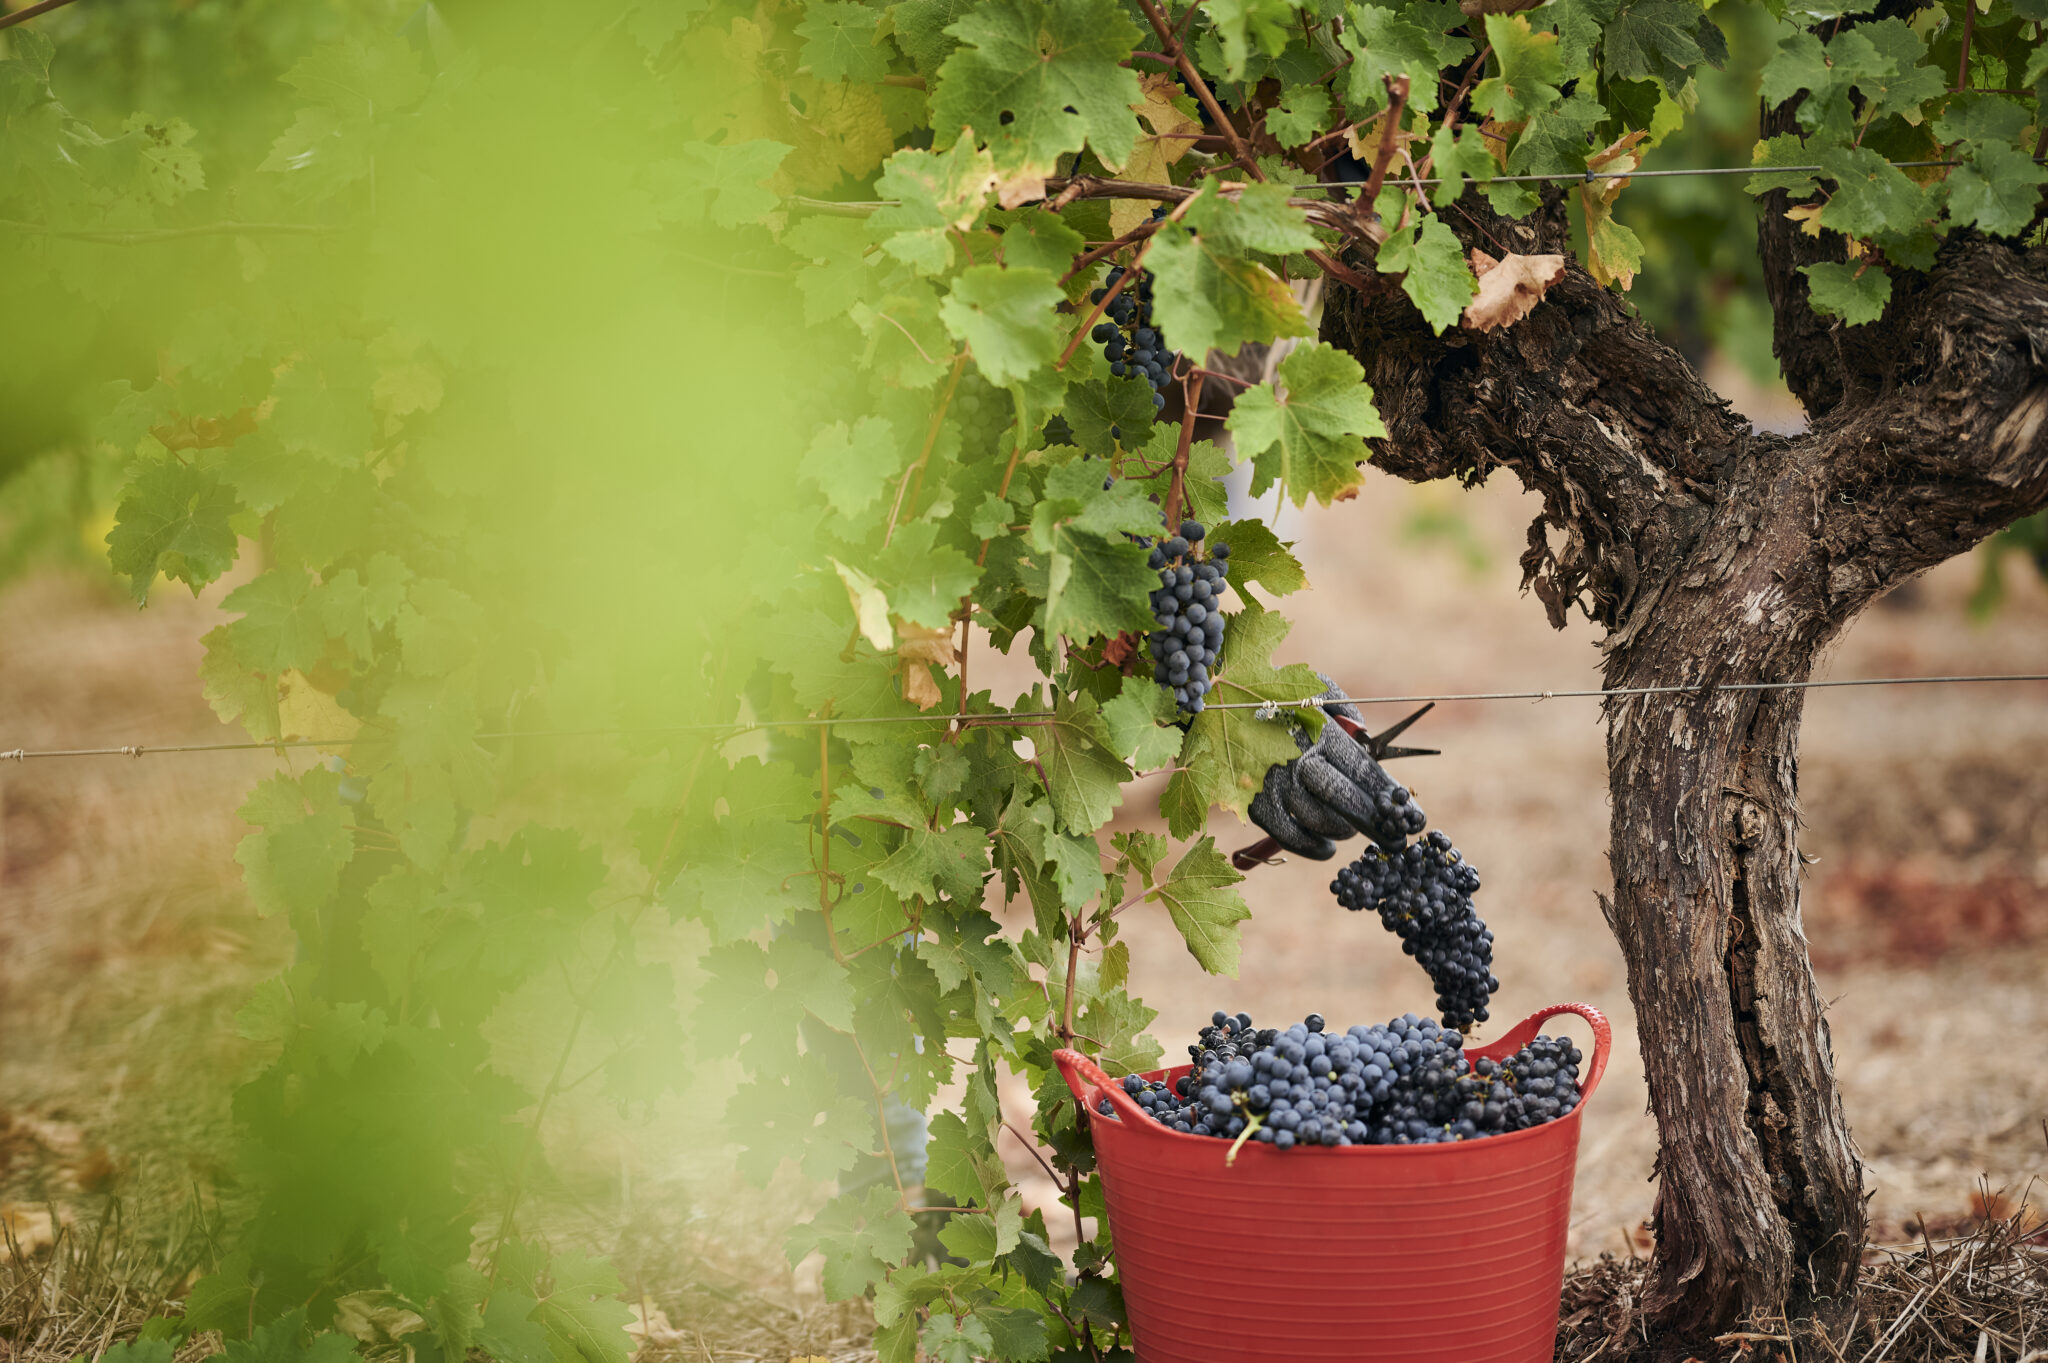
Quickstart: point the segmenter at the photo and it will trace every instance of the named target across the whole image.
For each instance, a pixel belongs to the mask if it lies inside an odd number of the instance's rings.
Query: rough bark
[[[1846,330],[1811,314],[1795,267],[1810,251],[1766,217],[1763,235],[1782,356],[1814,426],[1796,440],[1754,433],[1620,302],[1574,266],[1530,316],[1503,332],[1432,335],[1403,296],[1332,292],[1323,335],[1363,361],[1391,432],[1373,451],[1376,465],[1407,479],[1480,478],[1505,466],[1544,499],[1522,566],[1555,625],[1574,607],[1604,627],[1605,678],[1610,687],[1683,686],[1697,691],[1617,698],[1608,706],[1614,900],[1602,904],[1625,953],[1660,1140],[1651,1309],[1673,1330],[1705,1333],[1740,1319],[1834,1315],[1852,1289],[1865,1230],[1861,1173],[1840,1105],[1826,1023],[1800,922],[1796,751],[1804,692],[1710,689],[1806,679],[1828,646],[1874,597],[2048,501],[2048,256],[1970,238],[1950,241],[1933,272],[1901,284],[1881,322]],[[1449,220],[1486,250],[1570,251],[1559,198],[1523,224],[1493,218],[1470,195]]]

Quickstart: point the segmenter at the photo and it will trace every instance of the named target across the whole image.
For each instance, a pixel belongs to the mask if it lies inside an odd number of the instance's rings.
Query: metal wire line
[[[1223,702],[1204,707],[1219,710],[1302,708],[1334,703],[1365,705],[1463,701],[1545,700],[1680,694],[1936,684],[2048,681],[2048,673],[2034,674],[1977,674],[1813,680],[1794,682],[1713,683],[1507,692],[1421,694],[1360,697],[1320,695],[1291,700]],[[813,717],[642,728],[524,730],[478,733],[475,741],[498,741],[525,738],[652,736],[695,733],[739,734],[777,728],[850,726],[868,724],[985,725],[1002,728],[1006,722],[1058,718],[1055,710],[968,713],[960,715]],[[151,744],[35,750],[20,748],[0,751],[0,761],[22,762],[29,759],[125,756],[344,747],[370,739],[354,737],[198,744]]]
[[[1514,183],[1587,182],[1597,180],[1697,176],[1796,174],[1826,174],[1828,169],[1819,165],[1750,165],[1739,166],[1691,167],[1625,171],[1594,170],[1490,176],[1483,180],[1467,176],[1459,177],[1463,182],[1475,185]],[[796,195],[787,201],[797,206],[825,212],[864,213],[901,205],[899,200],[832,200]],[[1387,186],[1419,188],[1445,184],[1447,177],[1404,177],[1389,175],[1384,182]],[[1887,162],[1896,169],[1955,167],[1964,163],[1949,158]],[[1289,185],[1292,190],[1340,189],[1357,190],[1360,184],[1342,181],[1318,182]],[[2036,164],[2048,162],[2048,157],[2032,157]]]

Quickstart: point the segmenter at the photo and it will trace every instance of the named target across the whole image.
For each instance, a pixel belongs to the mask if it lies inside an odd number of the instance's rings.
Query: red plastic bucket
[[[1605,1015],[1588,1004],[1566,1004],[1539,1011],[1490,1045],[1467,1049],[1469,1058],[1505,1058],[1533,1038],[1547,1019],[1570,1012],[1590,1022],[1595,1038],[1579,1105],[1567,1116],[1532,1129],[1453,1144],[1277,1149],[1249,1142],[1226,1167],[1227,1141],[1168,1130],[1144,1113],[1118,1084],[1077,1051],[1056,1051],[1057,1064],[1091,1121],[1120,1279],[1139,1363],[1547,1363],[1553,1356],[1581,1114],[1601,1080],[1612,1043]],[[1096,1113],[1106,1096],[1120,1121]],[[1185,1066],[1146,1077],[1178,1078]]]

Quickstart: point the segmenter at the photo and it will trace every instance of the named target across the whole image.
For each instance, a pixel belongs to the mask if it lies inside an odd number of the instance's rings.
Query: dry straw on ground
[[[1846,1324],[1826,1329],[1807,1321],[1761,1320],[1714,1338],[1711,1349],[1697,1342],[1686,1348],[1649,1331],[1640,1311],[1648,1260],[1607,1256],[1567,1277],[1556,1363],[1878,1363],[2048,1363],[2048,1233],[2035,1206],[2024,1196],[2016,1202],[1985,1190],[1978,1204],[1985,1214],[1968,1234],[1944,1240],[1923,1237],[1919,1244],[1875,1248],[1866,1254],[1857,1303]]]

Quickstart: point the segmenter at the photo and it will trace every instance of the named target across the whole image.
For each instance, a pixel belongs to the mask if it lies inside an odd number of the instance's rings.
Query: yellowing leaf
[[[1543,297],[1548,288],[1564,276],[1565,262],[1563,255],[1526,255],[1511,253],[1499,260],[1476,248],[1470,252],[1471,265],[1478,280],[1478,293],[1464,311],[1462,326],[1481,332],[1510,325],[1528,314]]]
[[[1142,100],[1130,106],[1151,133],[1141,133],[1121,175],[1126,179],[1162,185],[1171,183],[1170,167],[1182,159],[1193,144],[1193,135],[1201,131],[1201,119],[1192,100],[1172,76],[1164,73],[1143,73],[1140,78]],[[1120,236],[1147,220],[1152,208],[1143,200],[1114,200],[1109,218],[1112,234]]]
[[[1636,148],[1649,135],[1644,130],[1627,133],[1586,161],[1588,170],[1607,172],[1613,177],[1583,182],[1577,190],[1585,214],[1588,243],[1588,268],[1601,285],[1618,284],[1624,291],[1630,288],[1642,255],[1641,243],[1629,229],[1613,220],[1612,209],[1619,192],[1629,183],[1626,173],[1639,168],[1643,156]]]
[[[886,596],[872,577],[833,558],[833,564],[847,589],[861,635],[879,650],[889,651],[893,644]]]
[[[280,737],[304,739],[337,739],[343,742],[321,747],[320,751],[343,752],[360,727],[360,721],[337,703],[331,695],[319,689],[297,670],[288,670],[280,677],[278,707]]]

